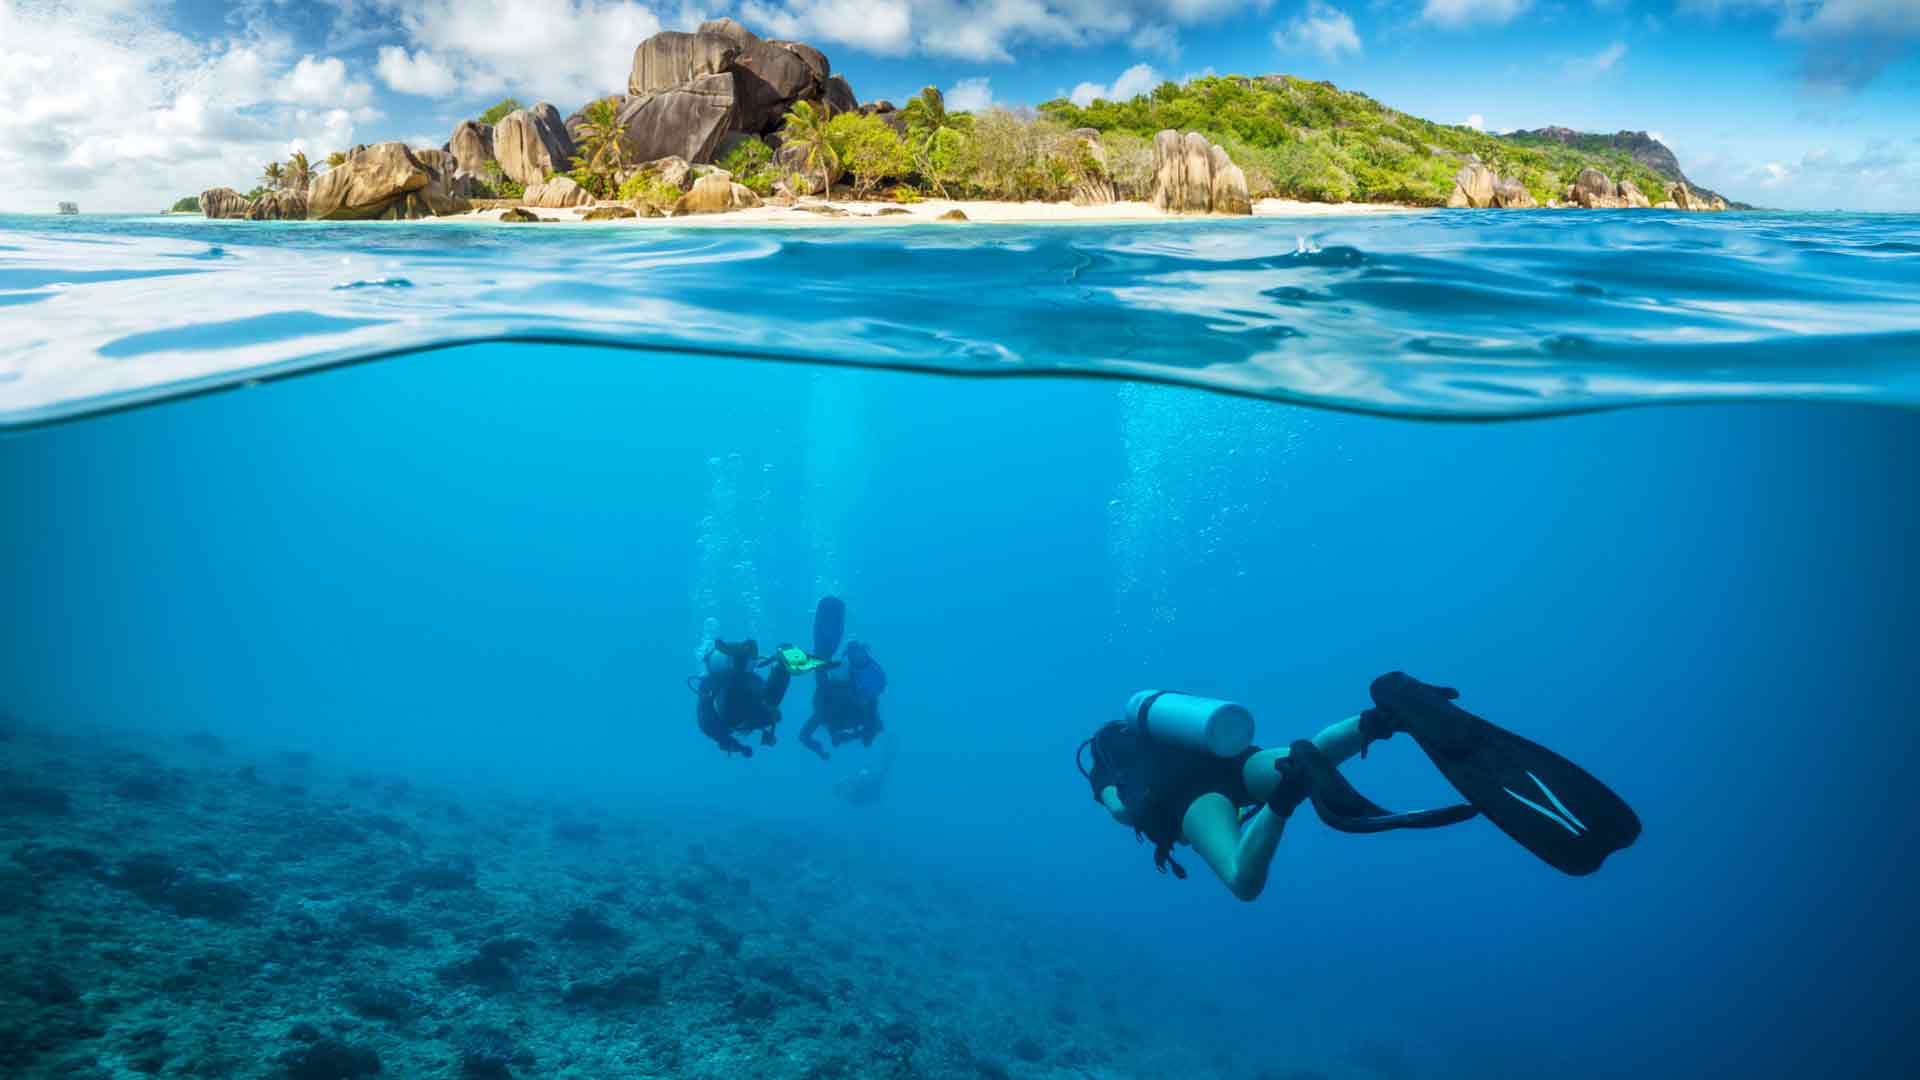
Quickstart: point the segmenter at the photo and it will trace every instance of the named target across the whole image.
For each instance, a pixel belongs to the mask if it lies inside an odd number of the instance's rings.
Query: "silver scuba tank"
[[[1254,721],[1250,711],[1237,703],[1171,691],[1144,690],[1134,694],[1125,706],[1124,718],[1128,724],[1151,739],[1168,742],[1224,758],[1240,754],[1253,743]]]

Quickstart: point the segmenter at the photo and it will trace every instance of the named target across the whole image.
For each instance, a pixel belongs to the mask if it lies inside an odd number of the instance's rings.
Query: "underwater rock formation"
[[[141,1075],[279,1080],[663,1077],[793,1080],[976,1080],[982,1076],[1236,1079],[1259,1074],[1252,1059],[1196,1063],[1179,1028],[1212,1015],[1215,1002],[1169,1018],[1169,983],[1147,977],[1139,1006],[1105,989],[1141,978],[1070,927],[1032,927],[975,884],[929,879],[800,828],[724,814],[625,816],[445,790],[203,739],[52,736],[27,730],[0,742],[0,1074],[14,1080]]]

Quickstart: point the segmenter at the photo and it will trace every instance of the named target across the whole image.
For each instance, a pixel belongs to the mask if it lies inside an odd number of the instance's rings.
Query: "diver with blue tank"
[[[1322,821],[1338,831],[1357,833],[1449,826],[1483,815],[1541,860],[1570,875],[1589,875],[1612,853],[1633,844],[1642,826],[1631,808],[1606,786],[1566,758],[1456,706],[1457,692],[1395,672],[1376,678],[1369,689],[1375,706],[1280,750],[1253,746],[1253,715],[1239,704],[1174,692],[1143,691],[1130,698],[1121,720],[1108,724],[1081,745],[1075,761],[1098,801],[1113,818],[1153,842],[1156,867],[1183,879],[1187,873],[1171,855],[1175,844],[1190,844],[1236,897],[1249,901],[1259,896],[1287,820],[1300,803],[1311,802]],[[1415,812],[1391,813],[1359,794],[1337,769],[1340,764],[1399,732],[1409,734],[1466,801],[1462,804]]]
[[[887,683],[885,672],[873,657],[869,646],[857,639],[847,639],[842,661],[832,660],[845,632],[845,604],[838,597],[824,596],[816,605],[812,659],[827,661],[815,667],[816,683],[811,714],[799,734],[799,741],[824,761],[830,759],[830,752],[813,737],[824,728],[833,747],[856,740],[870,748],[883,729],[877,702]]]

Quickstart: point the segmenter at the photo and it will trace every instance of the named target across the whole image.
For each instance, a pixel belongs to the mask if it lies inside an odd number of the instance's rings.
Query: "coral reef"
[[[7,1078],[156,1076],[282,1080],[587,1078],[1068,1080],[1255,1075],[1245,1060],[1208,1070],[1163,1017],[1113,991],[1129,977],[1121,959],[1090,970],[1087,950],[1052,941],[955,881],[930,881],[776,823],[703,813],[621,812],[440,791],[419,780],[351,773],[320,755],[259,750],[205,733],[181,738],[54,734],[16,726],[0,744],[0,1069]]]

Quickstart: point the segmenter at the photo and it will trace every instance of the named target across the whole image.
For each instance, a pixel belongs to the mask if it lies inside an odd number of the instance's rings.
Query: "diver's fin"
[[[1638,816],[1616,793],[1586,771],[1556,753],[1453,705],[1454,692],[1422,683],[1399,671],[1376,678],[1369,691],[1391,731],[1407,731],[1461,795],[1510,837],[1550,865],[1570,875],[1587,875],[1598,869],[1607,856],[1632,844],[1642,831]]]
[[[1302,801],[1310,800],[1322,822],[1339,831],[1364,834],[1411,828],[1435,828],[1462,822],[1478,814],[1472,806],[1458,805],[1412,812],[1393,812],[1379,806],[1360,794],[1314,744],[1303,739],[1290,744],[1288,756],[1276,764],[1284,776],[1280,790],[1276,794],[1276,812],[1282,812],[1278,803],[1283,802],[1288,813]]]
[[[813,626],[813,656],[830,659],[840,646],[844,632],[846,610],[844,602],[836,597],[829,595],[821,598],[817,603]]]

